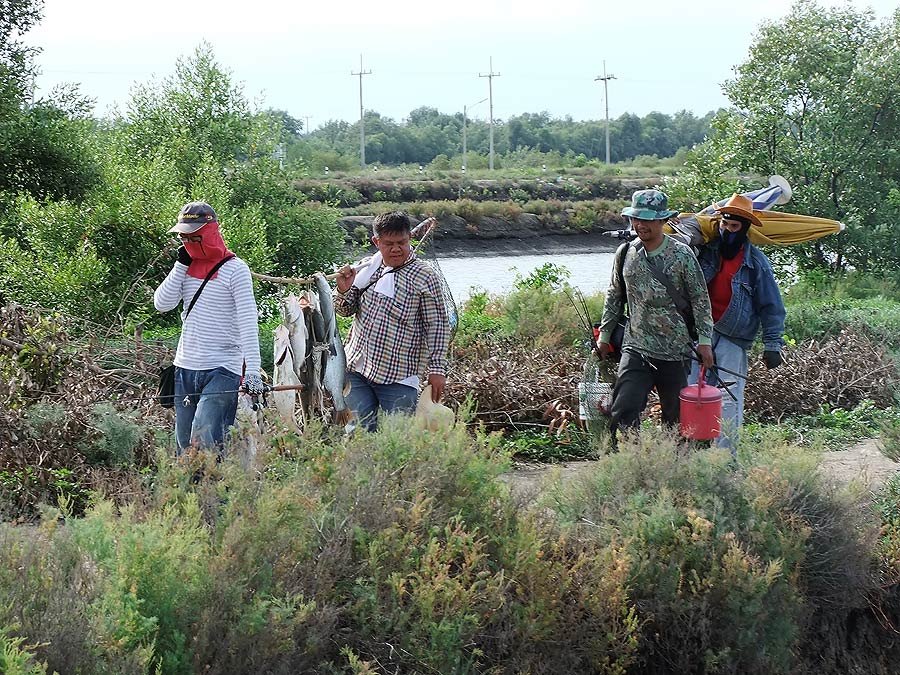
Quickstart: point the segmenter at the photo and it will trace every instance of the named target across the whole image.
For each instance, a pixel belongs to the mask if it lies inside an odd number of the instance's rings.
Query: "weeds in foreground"
[[[594,472],[565,490],[549,490],[544,505],[517,511],[500,476],[509,463],[498,435],[468,434],[462,427],[432,435],[400,419],[388,419],[378,433],[344,437],[279,438],[259,459],[258,472],[248,474],[235,463],[159,462],[159,473],[140,500],[122,509],[98,497],[82,519],[50,508],[39,528],[0,527],[0,621],[10,640],[24,639],[34,659],[59,672],[125,673],[344,672],[603,672],[786,672],[796,665],[798,647],[818,626],[813,617],[841,615],[874,591],[871,524],[857,503],[817,481],[814,458],[796,449],[772,444],[750,451],[736,471],[725,453],[686,450],[672,438],[654,433],[622,441],[619,453],[599,458]]]

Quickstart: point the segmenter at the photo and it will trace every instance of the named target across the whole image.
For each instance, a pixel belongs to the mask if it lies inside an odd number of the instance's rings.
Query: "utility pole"
[[[603,62],[603,76],[597,76],[594,81],[603,81],[604,89],[605,113],[606,157],[606,164],[610,165],[610,152],[609,129],[608,93],[607,85],[609,80],[616,79],[614,75],[608,74],[606,72],[605,59]]]
[[[372,70],[367,71],[363,70],[363,58],[361,53],[360,58],[360,72],[351,72],[351,76],[359,76],[359,91],[360,113],[360,164],[361,168],[365,169],[365,143],[364,120],[363,95],[362,76],[372,74]]]
[[[498,77],[501,73],[494,73],[492,67],[492,57],[490,57],[488,74],[483,74],[479,73],[479,77],[487,77],[489,82],[489,119],[490,123],[489,130],[489,168],[492,172],[494,168],[494,133],[493,116],[492,93],[492,81],[493,77]]]
[[[306,121],[304,128],[304,136],[308,136],[309,134],[309,121],[312,117],[313,116],[306,115],[301,117]]]

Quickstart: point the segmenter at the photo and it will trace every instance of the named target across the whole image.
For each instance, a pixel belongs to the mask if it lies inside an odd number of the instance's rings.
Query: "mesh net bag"
[[[433,269],[440,284],[442,292],[442,298],[445,310],[447,314],[451,330],[451,342],[455,335],[459,321],[458,311],[448,283],[440,267],[437,257],[429,255],[419,257]]]
[[[441,287],[443,304],[450,324],[451,332],[451,342],[456,333],[459,321],[459,316],[457,307],[448,283],[442,271],[431,244],[434,232],[437,226],[437,222],[433,217],[424,221],[414,228],[410,235],[415,239],[421,235],[421,239],[417,243],[415,250],[417,257],[430,266],[434,271]]]

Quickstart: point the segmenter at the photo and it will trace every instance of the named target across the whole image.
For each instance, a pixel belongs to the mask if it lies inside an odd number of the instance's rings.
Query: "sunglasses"
[[[183,242],[195,243],[199,243],[202,241],[202,237],[199,235],[183,234],[179,234],[179,239]]]
[[[749,220],[742,217],[734,216],[726,213],[722,213],[721,216],[723,222],[727,223],[738,224],[742,226],[751,224]]]

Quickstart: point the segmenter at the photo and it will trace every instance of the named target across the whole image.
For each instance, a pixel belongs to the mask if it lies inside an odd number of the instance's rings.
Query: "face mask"
[[[734,258],[742,249],[747,239],[747,234],[749,229],[749,225],[743,227],[740,231],[733,232],[723,228],[719,227],[720,241],[720,245],[719,249],[722,257],[729,260]]]

